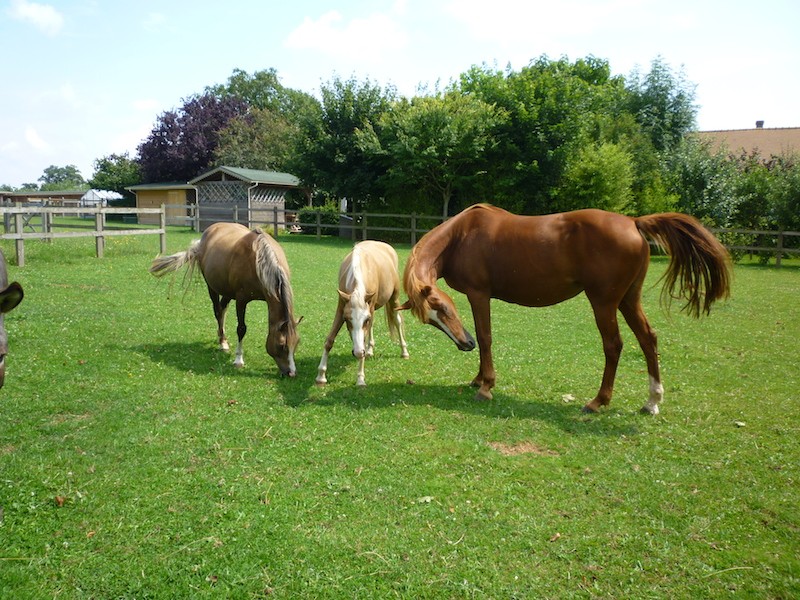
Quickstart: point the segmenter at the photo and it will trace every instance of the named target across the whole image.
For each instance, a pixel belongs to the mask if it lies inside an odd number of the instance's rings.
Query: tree
[[[62,167],[51,165],[45,169],[43,174],[38,180],[41,184],[40,189],[43,191],[48,191],[74,189],[87,189],[86,182],[75,165],[69,165]]]
[[[381,157],[386,173],[382,180],[386,188],[387,195],[406,200],[421,196],[424,203],[429,207],[430,197],[439,198],[443,217],[448,217],[452,197],[459,195],[467,199],[469,191],[476,189],[479,179],[487,173],[486,152],[496,144],[492,133],[504,116],[492,106],[474,96],[451,91],[442,95],[417,97],[410,101],[397,103],[381,117],[379,133],[372,126],[359,131],[359,146],[374,156]]]
[[[347,198],[362,207],[382,196],[376,183],[383,173],[378,164],[371,161],[357,142],[357,131],[376,125],[381,115],[390,108],[395,97],[394,88],[384,89],[368,81],[360,83],[353,78],[346,81],[336,78],[321,87],[322,101],[319,115],[307,114],[302,121],[298,148],[290,165],[290,171],[323,195],[334,199]]]
[[[586,145],[602,142],[606,125],[619,111],[625,91],[623,78],[612,77],[608,62],[592,57],[570,63],[565,57],[555,62],[543,56],[517,72],[508,68],[503,72],[482,67],[474,67],[460,78],[458,86],[462,93],[473,94],[504,111],[507,117],[494,132],[499,144],[489,153],[493,167],[487,180],[488,192],[497,204],[518,212],[532,214],[552,212],[555,205],[554,196],[569,161]]]
[[[675,73],[660,57],[651,62],[651,71],[643,76],[637,71],[632,72],[626,84],[629,93],[628,110],[633,114],[649,136],[655,148],[662,153],[677,149],[685,135],[695,129],[697,107],[694,103],[695,97],[695,86],[689,83],[682,72]]]
[[[159,118],[156,125],[148,137],[138,148],[138,161],[141,168],[144,182],[150,183],[155,182],[188,181],[209,168],[214,160],[214,153],[219,143],[219,133],[233,118],[243,115],[247,112],[248,106],[242,99],[232,96],[220,98],[208,92],[188,99],[180,109],[163,113]]]
[[[141,183],[141,170],[138,162],[130,158],[127,152],[121,155],[113,154],[95,160],[95,171],[89,183],[92,188],[118,192],[130,201],[133,200],[133,195],[124,188]]]
[[[565,170],[562,182],[555,197],[557,202],[556,210],[565,211],[591,207],[628,214],[635,213],[632,190],[634,178],[632,156],[622,146],[607,142],[583,147],[570,162]]]
[[[214,153],[214,164],[218,166],[226,165],[245,168],[282,171],[287,169],[288,162],[294,151],[298,134],[298,127],[292,124],[284,117],[268,109],[255,108],[245,115],[234,117],[220,133],[219,144]]]
[[[272,68],[255,72],[251,75],[240,69],[235,69],[225,85],[218,85],[207,88],[207,91],[220,98],[233,97],[245,101],[250,107],[268,111],[273,114],[281,116],[289,122],[296,123],[306,115],[319,113],[319,102],[312,96],[304,92],[285,87],[281,84],[276,70]]]

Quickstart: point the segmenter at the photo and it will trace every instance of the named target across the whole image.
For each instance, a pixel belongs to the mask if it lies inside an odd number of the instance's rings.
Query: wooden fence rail
[[[26,240],[50,240],[59,238],[94,237],[97,257],[102,258],[105,246],[105,238],[109,236],[130,235],[160,235],[160,253],[166,252],[166,235],[165,214],[163,208],[130,208],[84,207],[77,208],[58,206],[0,206],[0,212],[4,226],[4,231],[0,238],[15,240],[16,264],[21,267],[25,262],[24,244]],[[142,214],[159,214],[159,224],[158,228],[119,228],[106,225],[106,216],[116,215]],[[93,220],[93,227],[68,225],[70,231],[53,231],[57,227],[65,227],[56,223],[57,216],[87,217]],[[40,220],[38,232],[33,219],[38,216]]]

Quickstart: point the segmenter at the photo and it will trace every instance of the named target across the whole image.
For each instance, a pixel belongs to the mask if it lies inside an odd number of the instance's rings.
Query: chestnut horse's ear
[[[429,285],[425,285],[420,289],[420,293],[423,298],[427,298],[431,293],[433,288]]]

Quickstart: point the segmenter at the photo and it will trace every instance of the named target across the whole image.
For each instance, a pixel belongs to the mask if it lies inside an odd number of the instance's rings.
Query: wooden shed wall
[[[179,189],[181,190],[139,190],[136,194],[138,208],[159,208],[163,205],[177,205],[184,206],[188,203],[187,194],[187,190]],[[170,207],[166,209],[167,223],[172,218],[179,219],[188,216],[188,209]],[[152,214],[139,215],[139,224],[157,225],[159,221],[158,215]]]

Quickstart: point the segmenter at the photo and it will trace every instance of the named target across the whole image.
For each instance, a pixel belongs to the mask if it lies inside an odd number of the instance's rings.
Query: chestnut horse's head
[[[408,300],[399,309],[410,309],[415,316],[423,323],[432,325],[444,332],[456,345],[461,351],[471,351],[477,346],[471,334],[465,329],[453,301],[450,297],[435,286],[424,284],[407,286]]]
[[[8,352],[8,346],[7,335],[4,324],[4,314],[15,308],[22,300],[24,295],[23,290],[20,284],[16,282],[7,285],[7,278],[5,260],[0,251],[0,388],[3,386],[5,374],[5,358]]]

